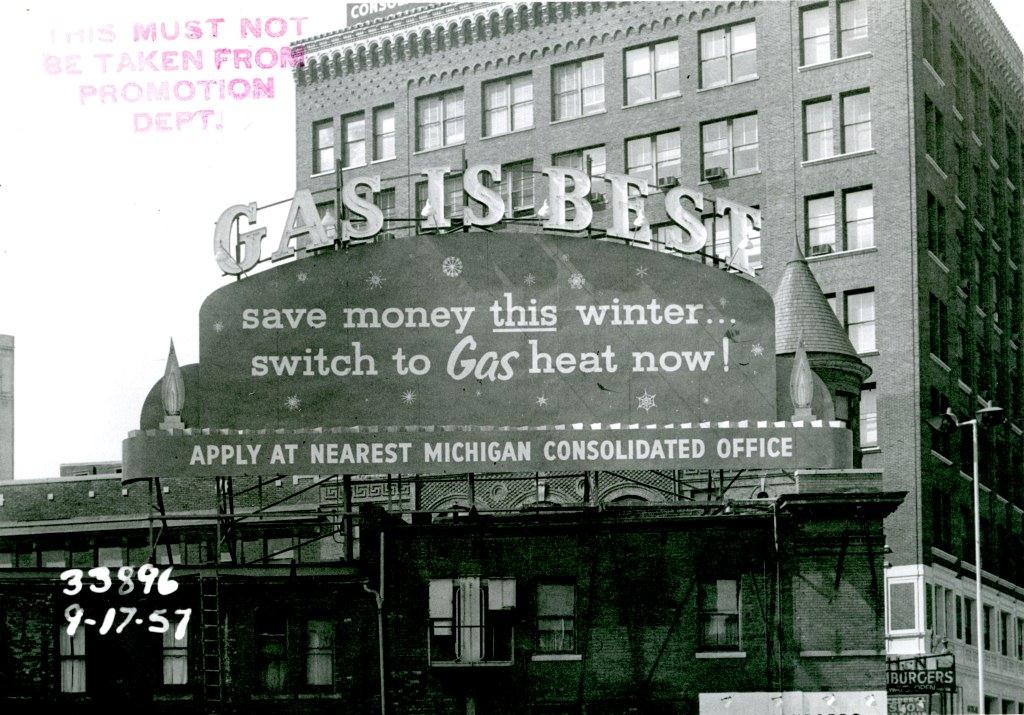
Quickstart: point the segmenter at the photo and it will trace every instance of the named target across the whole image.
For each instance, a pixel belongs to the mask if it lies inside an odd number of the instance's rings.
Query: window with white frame
[[[841,100],[842,128],[842,153],[851,153],[868,150],[872,148],[870,93],[866,90],[859,91],[842,95]]]
[[[555,65],[552,69],[552,119],[556,121],[597,113],[605,110],[604,71],[604,57],[597,57],[565,64]]]
[[[575,653],[575,587],[570,584],[537,584],[537,651],[541,653]]]
[[[663,178],[680,176],[681,158],[680,133],[678,129],[658,134],[628,139],[626,143],[626,154],[627,174],[639,178],[645,178],[651,184],[656,184]]]
[[[373,145],[373,160],[378,161],[396,158],[396,137],[395,110],[393,105],[374,108],[373,115],[374,126]]]
[[[868,38],[868,16],[866,0],[841,0],[838,7],[839,31],[839,41],[838,48],[840,57],[847,57],[869,51]]]
[[[832,102],[830,98],[804,102],[804,160],[808,161],[831,157],[834,151],[833,111]]]
[[[873,189],[872,188],[846,189],[843,194],[844,230],[844,250],[853,250],[874,247]]]
[[[755,21],[751,21],[729,26],[700,32],[700,88],[708,88],[755,78],[757,77],[757,43]]]
[[[706,247],[703,252],[708,256],[704,259],[705,263],[714,264],[713,256],[721,261],[730,261],[740,247],[738,242],[732,234],[731,216],[719,216],[712,213],[703,217],[710,248]],[[761,235],[760,230],[755,228],[750,220],[746,218],[746,233],[748,244],[746,248],[748,265],[752,268],[761,268]]]
[[[332,686],[334,681],[335,625],[333,621],[322,619],[308,619],[306,623],[305,644],[306,665],[305,672],[306,684],[312,686]]]
[[[802,9],[800,14],[801,36],[801,65],[812,65],[831,60],[830,19],[830,11],[827,3]]]
[[[502,196],[505,206],[505,216],[512,218],[519,214],[531,211],[535,207],[534,195],[535,177],[532,160],[502,165],[502,177],[500,183],[494,182],[489,174],[484,176],[484,183],[487,187],[497,191]]]
[[[516,606],[515,579],[501,578],[460,577],[430,580],[428,601],[429,613],[428,627],[430,664],[461,663],[465,664],[494,662],[507,663],[512,661],[513,626],[512,613]]]
[[[366,163],[366,141],[365,120],[363,112],[359,112],[341,117],[341,129],[343,142],[342,151],[343,168],[361,166]]]
[[[382,212],[383,218],[383,224],[382,231],[380,235],[380,239],[392,239],[396,237],[394,220],[396,216],[396,192],[395,188],[385,188],[374,195],[374,202]]]
[[[189,682],[188,661],[188,632],[187,628],[183,630],[181,639],[175,638],[182,618],[169,619],[170,626],[162,635],[162,670],[163,674],[162,681],[164,685],[184,685]]]
[[[444,176],[444,195],[445,199],[444,214],[448,219],[459,218],[463,216],[465,206],[462,173]],[[418,217],[425,219],[423,214],[426,208],[429,199],[427,182],[421,182],[416,185],[416,208]],[[438,207],[431,207],[431,211],[436,211]]]
[[[333,120],[329,119],[313,123],[313,155],[312,170],[314,174],[334,170],[334,137]]]
[[[560,167],[572,168],[584,172],[589,170],[593,185],[594,181],[601,181],[600,177],[606,172],[606,147],[602,145],[557,154],[553,155],[553,165]]]
[[[740,582],[738,578],[712,579],[704,578],[698,584],[699,649],[707,651],[736,651],[740,649]]]
[[[808,255],[817,255],[834,252],[836,244],[836,226],[835,203],[834,195],[829,194],[805,198],[805,218],[806,248]]]
[[[867,383],[862,386],[860,400],[859,427],[859,442],[861,449],[878,446],[878,415],[877,400],[878,392],[875,383]]]
[[[533,127],[533,90],[532,75],[524,74],[483,83],[483,137],[489,137]]]
[[[917,597],[916,580],[894,580],[888,583],[888,598],[886,602],[887,610],[887,626],[890,634],[917,630]]]
[[[846,293],[846,322],[848,334],[853,346],[859,354],[874,352],[876,348],[876,335],[874,289],[870,289],[863,291]]]
[[[78,628],[73,635],[69,635],[66,625],[59,625],[58,630],[61,677],[61,692],[68,693],[81,693],[86,691],[86,632],[84,628]]]
[[[463,90],[459,88],[439,94],[417,98],[416,103],[417,137],[416,146],[419,151],[434,149],[463,142],[465,138],[464,115],[465,111]]]
[[[722,167],[731,176],[740,176],[758,171],[759,162],[758,118],[757,113],[704,123],[701,128],[702,150],[702,171],[712,167]]]
[[[629,49],[625,51],[625,64],[626,104],[633,105],[676,95],[680,92],[679,61],[679,47],[676,38],[657,43]]]

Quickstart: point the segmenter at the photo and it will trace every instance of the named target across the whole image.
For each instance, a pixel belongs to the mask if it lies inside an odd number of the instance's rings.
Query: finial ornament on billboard
[[[215,259],[224,274],[241,275],[253,269],[260,261],[267,229],[256,226],[257,206],[253,203],[230,206],[217,220],[214,238]],[[591,190],[591,177],[584,171],[562,167],[547,167],[540,172],[548,178],[548,189],[542,227],[549,231],[580,232],[590,227],[595,214],[587,198]],[[602,177],[610,186],[610,224],[603,228],[607,236],[624,239],[642,247],[652,247],[652,231],[645,215],[644,200],[652,191],[646,178],[606,172]],[[705,197],[701,191],[678,185],[664,195],[664,209],[670,221],[682,230],[668,233],[663,250],[681,253],[696,253],[707,245],[707,229],[702,220]],[[294,194],[277,249],[269,257],[275,262],[294,256],[297,250],[314,250],[335,244],[321,219],[309,189],[300,189]],[[360,176],[347,181],[343,186],[341,199],[347,218],[341,224],[341,244],[353,244],[371,239],[384,228],[383,211],[368,197],[380,191],[381,176]],[[494,185],[502,180],[502,170],[499,164],[478,164],[469,167],[463,175],[463,190],[470,199],[464,210],[463,226],[492,227],[506,218],[506,204],[500,193],[483,182],[485,173]],[[737,249],[730,260],[733,266],[749,273],[745,249],[750,243],[750,229],[761,230],[761,211],[720,198],[714,198],[714,215],[729,219],[730,235],[735,237]],[[426,229],[451,228],[451,218],[445,214],[445,178],[451,170],[449,166],[423,169],[428,191],[421,222]],[[231,224],[244,217],[252,228],[239,231],[236,246],[232,247]],[[574,208],[571,219],[566,208]]]

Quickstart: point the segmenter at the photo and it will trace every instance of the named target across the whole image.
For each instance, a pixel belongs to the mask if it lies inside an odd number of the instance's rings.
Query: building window
[[[655,184],[662,179],[669,177],[678,177],[680,173],[681,150],[679,130],[674,130],[655,135],[630,139],[626,143],[626,153],[627,173],[632,176],[645,179],[651,184]]]
[[[333,201],[315,204],[319,220],[325,230],[328,237],[334,241],[337,237],[337,223]]]
[[[334,664],[335,630],[333,621],[313,619],[306,622],[306,684],[313,686],[332,686],[334,681]]]
[[[801,16],[802,56],[801,61],[803,65],[811,65],[831,60],[829,6],[821,5],[802,9]]]
[[[867,90],[843,95],[841,105],[843,136],[843,153],[853,153],[872,149],[870,94]]]
[[[873,192],[871,188],[845,190],[843,195],[844,225],[844,245],[846,251],[874,247]]]
[[[877,400],[878,392],[875,383],[867,383],[861,388],[859,422],[859,442],[861,448],[878,447],[878,417]]]
[[[703,124],[701,129],[702,143],[702,171],[712,167],[722,167],[731,176],[739,176],[759,171],[758,118],[757,113]]]
[[[999,640],[1000,646],[999,651],[1001,655],[1006,656],[1010,655],[1009,639],[1010,637],[1010,614],[1001,611],[999,615]]]
[[[286,620],[283,615],[267,609],[260,609],[256,615],[256,641],[259,677],[259,685],[262,690],[269,692],[279,692],[285,689],[287,667],[286,648]]]
[[[702,256],[705,263],[711,265],[718,263],[731,261],[740,247],[738,240],[734,240],[731,230],[731,218],[708,214],[702,218],[711,246],[710,254],[707,248],[699,254],[683,254],[698,261]],[[746,219],[746,235],[748,242],[746,249],[747,262],[750,268],[761,268],[761,231],[754,228],[751,221]],[[667,240],[673,240],[677,243],[682,240],[682,230],[673,224],[659,228]]]
[[[888,624],[890,633],[915,630],[917,626],[916,621],[916,583],[911,581],[894,582],[889,583],[888,614]]]
[[[946,304],[933,294],[929,294],[929,345],[931,354],[948,364],[949,360],[949,343],[950,339],[948,314]]]
[[[945,231],[946,227],[945,208],[932,193],[928,191],[926,199],[926,229],[928,250],[941,260],[945,260]]]
[[[932,491],[932,538],[935,546],[947,552],[951,551],[952,537],[952,513],[949,493],[937,488]],[[939,633],[943,635],[947,635],[946,612],[946,605],[942,595],[943,588],[936,586],[937,596],[936,610],[939,615],[940,628]]]
[[[535,205],[534,198],[534,180],[533,161],[527,161],[502,165],[502,181],[497,185],[488,174],[484,177],[485,185],[497,191],[504,199],[506,216],[511,218],[517,215],[531,211]]]
[[[575,589],[573,585],[565,584],[537,584],[537,609],[538,653],[575,653],[575,635],[574,631],[575,615]]]
[[[993,606],[983,605],[983,620],[982,624],[983,630],[983,636],[982,638],[984,650],[993,650],[992,631],[992,623],[994,616],[994,611]]]
[[[488,137],[533,127],[533,94],[532,75],[525,74],[484,83],[483,88],[484,119],[483,136]]]
[[[834,195],[830,194],[822,196],[805,198],[805,220],[806,242],[808,255],[819,255],[827,253],[831,253],[835,250],[836,236],[836,226],[835,203]]]
[[[373,156],[374,161],[393,159],[396,155],[396,138],[395,111],[393,105],[375,108],[373,114],[374,121]]]
[[[344,168],[363,166],[366,162],[366,138],[364,113],[360,112],[341,117],[341,127],[343,142],[343,154],[342,159]]]
[[[333,121],[329,119],[313,123],[313,174],[334,170],[334,140]]]
[[[630,49],[625,51],[626,87],[626,105],[633,105],[679,94],[680,88],[678,40],[672,40]]]
[[[68,564],[68,553],[67,549],[46,549],[41,552],[41,568],[66,568]]]
[[[705,650],[719,651],[740,650],[740,629],[739,616],[740,610],[739,579],[714,579],[701,581],[698,586],[700,635],[700,649]]]
[[[842,0],[839,4],[839,55],[843,57],[854,55],[868,51],[868,28],[867,5],[866,0]]]
[[[828,99],[810,101],[804,104],[804,160],[808,161],[825,158],[832,156],[834,151],[834,138],[832,100]]]
[[[508,663],[512,661],[513,624],[512,613],[516,606],[515,579],[463,577],[454,579],[432,579],[429,584],[429,655],[431,663],[480,663],[495,662]]]
[[[925,98],[926,137],[926,153],[942,168],[945,162],[944,149],[945,144],[944,121],[942,113],[929,98]]]
[[[600,57],[554,66],[552,70],[552,118],[557,121],[602,112],[605,108],[603,58]]]
[[[942,67],[940,49],[942,45],[941,34],[941,26],[939,20],[927,4],[922,4],[922,26],[923,56],[937,73],[941,72]]]
[[[380,235],[381,239],[392,239],[397,237],[394,231],[394,219],[396,215],[396,190],[393,188],[386,188],[377,193],[374,198],[375,203],[381,211],[383,215],[383,224],[382,231]]]
[[[1015,644],[1016,658],[1019,660],[1024,660],[1024,621],[1019,617],[1015,619]]]
[[[459,88],[441,94],[418,98],[416,104],[417,132],[417,151],[429,150],[464,142],[464,99],[463,90]]]
[[[171,625],[162,635],[162,661],[163,677],[162,681],[164,685],[184,685],[188,683],[188,632],[186,628],[181,639],[176,639],[176,632],[182,619],[178,618],[169,620]]]
[[[700,88],[708,88],[755,78],[757,77],[757,44],[755,23],[751,21],[731,26],[700,32]]]
[[[59,634],[59,649],[61,673],[61,692],[70,693],[81,693],[86,691],[85,627],[78,628],[73,636],[69,635],[65,625],[58,626]]]
[[[603,145],[593,147],[564,152],[553,156],[553,165],[560,167],[572,168],[584,172],[589,172],[593,182],[606,173],[606,149]]]
[[[444,215],[450,219],[462,217],[465,205],[465,198],[463,188],[462,174],[444,176],[444,192],[445,198]],[[428,186],[426,182],[416,184],[416,204],[417,214],[421,219],[425,219],[424,212],[427,206],[428,198]],[[436,211],[438,207],[431,207],[431,211]]]
[[[849,337],[853,346],[859,354],[876,351],[874,290],[870,289],[865,291],[846,294],[846,323]]]
[[[124,549],[120,546],[98,547],[98,566],[117,567],[124,565]]]

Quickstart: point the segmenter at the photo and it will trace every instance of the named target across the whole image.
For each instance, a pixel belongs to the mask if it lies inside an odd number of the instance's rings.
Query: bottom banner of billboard
[[[502,429],[457,428],[451,429],[402,428],[373,430],[362,428],[304,431],[188,430],[135,432],[123,441],[123,470],[125,480],[162,476],[214,477],[265,474],[375,474],[392,472],[434,474],[480,472],[633,469],[712,469],[849,468],[852,464],[852,436],[842,424],[761,423],[755,427],[719,423],[699,425],[648,425]]]
[[[699,698],[699,715],[733,715],[737,713],[749,715],[884,715],[887,711],[887,697],[885,691],[824,691],[820,692],[789,691],[785,692],[742,692],[700,693]]]

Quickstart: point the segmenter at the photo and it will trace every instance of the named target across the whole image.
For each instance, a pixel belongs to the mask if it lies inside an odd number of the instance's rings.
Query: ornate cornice
[[[485,42],[538,27],[637,3],[617,2],[521,2],[456,3],[435,8],[419,8],[380,22],[313,37],[294,45],[302,47],[305,63],[294,71],[297,84],[345,76],[395,63],[413,60],[465,46]],[[678,3],[680,12],[669,12],[662,22],[692,21],[722,12],[753,5],[752,0],[734,0],[729,2]],[[636,30],[653,25],[657,20],[649,21],[646,17],[638,20]]]

